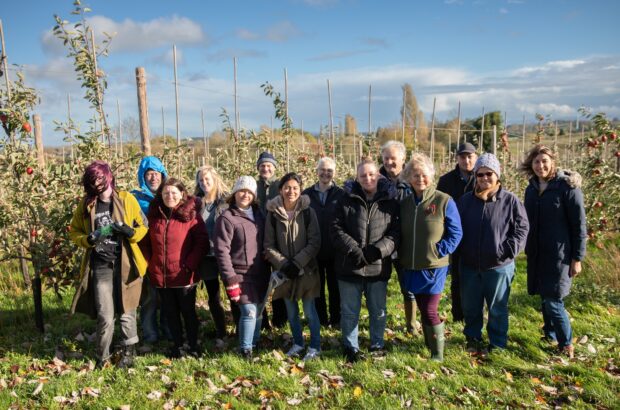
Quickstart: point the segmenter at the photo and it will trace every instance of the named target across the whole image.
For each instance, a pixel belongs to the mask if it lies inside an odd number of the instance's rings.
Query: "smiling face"
[[[424,191],[431,185],[432,181],[431,175],[429,171],[423,166],[417,166],[412,169],[409,181],[408,181],[414,190],[416,194],[416,196],[421,197]]]
[[[554,166],[554,162],[552,158],[546,154],[542,153],[537,155],[532,162],[532,169],[535,174],[539,179],[544,180],[549,179],[552,175],[553,170]]]
[[[403,169],[404,163],[404,159],[398,149],[394,147],[390,147],[383,150],[382,155],[382,159],[384,168],[387,172],[391,179],[395,178],[400,174]]]
[[[202,171],[199,180],[200,187],[203,192],[207,195],[214,189],[214,180],[212,175],[211,172],[206,171]]]
[[[270,162],[262,162],[258,167],[258,169],[259,175],[261,179],[268,180],[274,176],[275,172],[275,166]]]
[[[245,189],[241,189],[234,194],[235,202],[236,206],[242,209],[246,209],[251,206],[254,199],[254,194],[249,190]]]
[[[286,209],[294,205],[300,196],[301,188],[298,182],[294,179],[290,179],[284,184],[280,190],[280,195],[282,196],[284,203]]]
[[[326,185],[330,185],[333,179],[334,175],[334,169],[328,165],[327,164],[323,164],[320,168],[317,169],[317,175],[320,183]]]
[[[144,177],[146,183],[148,187],[152,192],[156,192],[160,185],[161,185],[162,179],[162,175],[160,172],[150,169],[145,172]]]
[[[480,167],[476,172],[476,183],[480,190],[485,190],[491,188],[497,184],[498,178],[494,171],[489,168],[485,167]]]
[[[357,174],[357,181],[361,184],[362,188],[367,195],[373,195],[376,193],[379,174],[376,165],[370,163],[364,164],[358,167]]]
[[[176,187],[172,185],[167,185],[169,186],[165,186],[162,192],[162,197],[164,205],[169,208],[173,209],[177,207],[181,201],[183,196],[181,191]]]
[[[463,152],[457,156],[457,163],[460,170],[465,173],[471,173],[475,165],[478,156],[474,153]]]

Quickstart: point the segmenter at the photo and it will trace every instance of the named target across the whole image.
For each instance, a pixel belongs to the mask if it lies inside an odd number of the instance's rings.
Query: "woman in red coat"
[[[174,178],[168,178],[160,187],[155,198],[149,208],[148,216],[149,228],[149,238],[145,252],[148,262],[148,270],[151,276],[151,282],[159,291],[162,303],[166,305],[168,323],[173,337],[174,345],[170,352],[170,357],[180,357],[180,349],[183,344],[181,317],[182,315],[188,343],[190,347],[190,354],[198,356],[198,320],[195,307],[197,285],[200,279],[196,272],[201,260],[208,251],[209,243],[205,225],[200,215],[200,202],[190,195],[181,181]]]

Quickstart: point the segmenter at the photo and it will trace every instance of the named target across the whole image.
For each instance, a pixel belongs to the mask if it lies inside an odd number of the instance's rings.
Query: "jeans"
[[[97,331],[96,350],[97,358],[102,361],[107,359],[111,356],[110,349],[113,340],[115,320],[115,312],[122,312],[121,291],[120,264],[116,262],[104,263],[105,262],[94,261],[92,270],[93,280],[93,288],[95,307],[97,314]],[[140,341],[137,334],[136,309],[120,314],[121,335],[122,337],[121,344],[124,346],[132,345]]]
[[[263,302],[257,304],[253,303],[239,305],[240,315],[238,328],[239,340],[239,349],[242,351],[249,350],[251,351],[257,344],[260,337],[261,325],[263,319],[262,314],[258,314],[263,308]]]
[[[319,350],[321,346],[320,331],[320,324],[314,303],[315,299],[302,299],[303,310],[310,329],[310,347]],[[304,346],[304,340],[299,312],[299,308],[298,301],[284,298],[284,301],[286,306],[289,324],[295,345]]]
[[[387,281],[372,281],[350,282],[339,280],[339,284],[341,303],[341,329],[344,347],[350,349],[359,350],[358,336],[359,331],[358,327],[361,305],[362,293],[366,298],[366,303],[369,314],[369,331],[371,347],[384,348],[384,333],[386,325],[386,311]]]
[[[195,307],[197,286],[174,288],[159,288],[162,303],[166,308],[168,323],[175,346],[180,348],[183,344],[183,327],[181,323],[181,317],[182,315],[188,343],[192,349],[197,348],[199,323]]]
[[[572,330],[569,317],[564,307],[564,303],[562,299],[546,297],[542,297],[542,310],[544,325],[543,329],[546,337],[557,341],[560,348],[563,348],[572,344]]]
[[[336,273],[333,266],[334,259],[326,261],[318,261],[320,280],[320,296],[315,299],[315,305],[321,325],[325,326],[330,325],[334,326],[339,324],[340,320],[340,298]],[[327,284],[329,304],[329,308],[327,305],[327,298],[325,292],[325,284]],[[328,315],[328,308],[329,310],[329,318]]]
[[[168,327],[165,309],[165,305],[162,304],[158,307],[158,299],[157,288],[150,284],[148,277],[145,275],[143,289],[147,294],[140,308],[140,321],[142,329],[143,338],[145,342],[152,343],[157,342],[160,336],[159,331],[161,330],[162,337],[172,340],[172,336]],[[157,311],[159,307],[160,313],[159,327],[157,321]]]
[[[487,330],[490,344],[495,347],[505,348],[507,343],[507,336],[509,324],[508,313],[508,303],[515,267],[514,262],[504,266],[480,272],[474,269],[461,265],[461,294],[464,317],[464,334],[470,338],[481,339],[483,323],[483,311],[485,300],[489,311],[488,317]]]

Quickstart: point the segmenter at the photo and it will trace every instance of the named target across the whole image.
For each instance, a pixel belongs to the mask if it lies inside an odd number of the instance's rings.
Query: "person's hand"
[[[569,277],[574,277],[580,274],[582,269],[581,262],[581,261],[576,260],[572,260],[570,265],[569,272]]]
[[[240,284],[234,284],[226,287],[226,292],[231,301],[236,302],[240,301],[241,291],[239,285]]]
[[[299,276],[300,269],[293,261],[289,260],[282,266],[280,270],[284,275],[290,279],[293,279]]]
[[[112,230],[116,232],[121,234],[127,237],[127,238],[131,238],[134,234],[134,229],[128,225],[121,221],[117,221],[112,224]]]
[[[381,253],[379,249],[375,246],[373,245],[366,245],[368,246],[364,247],[363,252],[364,257],[369,264],[373,263],[378,260],[381,259]]]
[[[97,230],[90,232],[88,236],[87,237],[87,241],[90,245],[94,245],[97,241],[101,235],[101,231],[98,229]]]
[[[352,249],[351,249],[350,253],[349,253],[354,265],[357,269],[361,268],[367,265],[367,262],[364,257],[364,254],[361,248],[357,247],[356,247]]]

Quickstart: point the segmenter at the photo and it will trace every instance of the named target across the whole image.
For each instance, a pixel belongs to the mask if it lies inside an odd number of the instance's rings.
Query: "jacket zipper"
[[[480,235],[479,237],[478,256],[478,272],[482,272],[481,267],[482,237],[482,231],[484,216],[485,209],[486,205],[486,201],[483,201],[483,206],[480,221],[480,227],[479,231]]]

